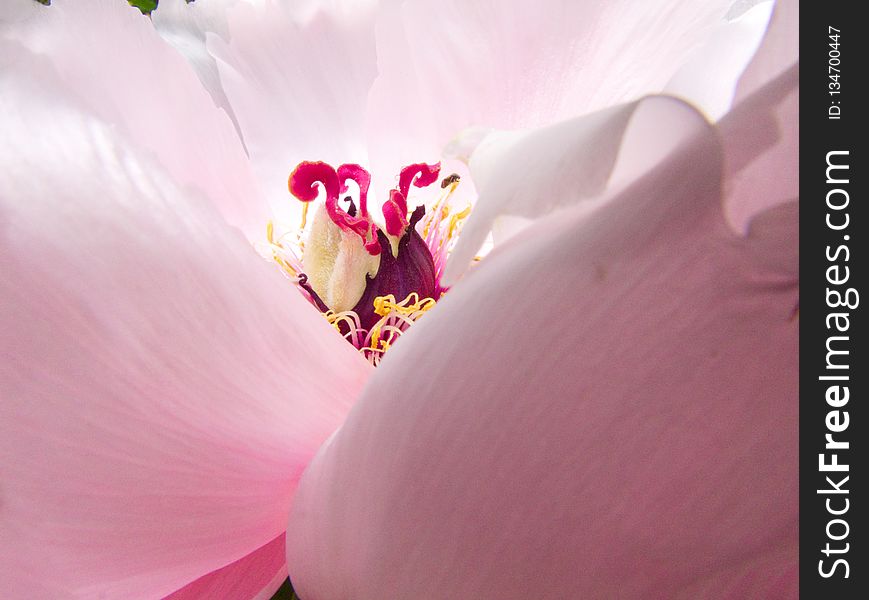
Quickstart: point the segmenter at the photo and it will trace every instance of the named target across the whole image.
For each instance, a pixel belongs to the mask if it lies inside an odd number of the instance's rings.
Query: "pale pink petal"
[[[40,17],[45,7],[32,1],[24,0],[6,0],[0,8],[0,36],[7,37],[17,27],[32,19]]]
[[[443,145],[464,128],[472,126],[511,128],[539,127],[661,91],[667,82],[722,21],[732,0],[701,2],[686,0],[579,2],[571,0],[545,0],[541,2],[512,3],[508,10],[490,2],[459,0],[421,0],[394,4],[382,13],[377,25],[378,77],[371,92],[367,116],[369,151],[375,176],[393,171],[402,164],[437,158]]]
[[[798,44],[799,14],[798,3],[792,0],[782,0],[777,3],[771,19],[769,30],[759,50],[740,81],[736,99],[743,100],[721,124],[729,147],[727,168],[732,182],[728,190],[727,217],[734,228],[743,232],[753,215],[781,202],[798,196],[799,137]],[[744,117],[749,113],[756,118],[751,123]]]
[[[797,61],[799,52],[799,3],[795,0],[776,0],[767,32],[761,45],[752,61],[741,78],[737,90],[736,101],[746,97],[788,69]]]
[[[151,18],[155,27],[163,39],[170,44],[187,59],[216,105],[224,110],[233,122],[240,137],[242,137],[234,113],[220,81],[216,60],[206,50],[206,33],[213,32],[227,40],[229,35],[226,14],[227,9],[235,3],[249,0],[209,0],[205,2],[189,3],[185,0],[162,0],[159,5],[159,10],[152,13]]]
[[[505,216],[516,216],[531,219],[577,203],[584,203],[590,213],[604,200],[601,195],[608,186],[617,187],[625,185],[650,168],[659,160],[706,126],[706,122],[697,111],[682,101],[667,96],[651,96],[639,101],[613,107],[536,130],[490,133],[481,140],[471,154],[469,167],[479,194],[479,198],[448,263],[444,279],[448,285],[455,282],[468,266],[498,218]]]
[[[719,123],[727,148],[727,170],[729,175],[727,188],[726,215],[734,230],[744,231],[754,215],[781,203],[799,197],[799,65],[795,64],[744,100]]]
[[[764,36],[773,6],[773,0],[767,0],[754,5],[738,14],[728,15],[718,26],[711,29],[704,44],[691,54],[688,60],[670,80],[665,87],[665,92],[686,98],[712,119],[716,120],[726,113],[731,105],[737,83],[756,51]]]
[[[200,578],[168,596],[164,600],[195,600],[210,599],[255,600],[269,600],[287,578],[285,554],[286,541],[285,536],[281,535],[257,550],[237,561]]]
[[[615,107],[538,130],[522,131],[494,131],[478,128],[468,129],[446,146],[445,153],[468,161],[480,196],[445,275],[447,283],[454,282],[465,269],[491,228],[499,243],[521,231],[529,219],[547,214],[554,208],[597,198],[606,187],[624,184],[650,167],[656,159],[690,135],[692,120],[671,101],[669,111],[658,107],[662,101],[655,100]],[[793,67],[777,75],[777,83],[737,110],[742,116],[727,117],[721,124],[728,146],[728,189],[727,216],[734,228],[743,232],[753,214],[797,196],[797,179],[793,174],[797,164],[797,69]],[[750,53],[737,54],[737,49],[755,48],[760,25],[766,20],[765,4],[751,8],[742,18],[752,15],[749,24],[721,26],[722,40],[710,40],[678,76],[687,85],[686,77],[702,67],[710,67],[716,81],[727,83],[727,94],[711,85],[701,109],[716,105],[715,116],[729,103],[737,77]],[[768,48],[779,38],[789,38],[779,30],[794,26],[793,20],[778,18],[771,28],[763,47],[780,58],[785,51],[774,52]],[[557,165],[563,147],[578,148],[570,153],[572,164],[550,169],[547,165]],[[634,143],[631,138],[657,139],[657,152],[647,153],[647,143]],[[782,43],[794,52],[790,60],[797,61],[796,47]],[[638,157],[624,156],[633,149],[638,149]],[[762,52],[752,64],[766,61]],[[684,94],[704,100],[703,94]],[[787,5],[778,11],[786,14]],[[726,57],[718,51],[727,49]]]
[[[148,19],[121,0],[54,0],[50,8],[40,7],[40,16],[9,33],[33,51],[47,56],[70,92],[83,101],[91,112],[105,122],[115,126],[142,148],[154,153],[161,164],[178,183],[198,188],[213,201],[230,224],[240,227],[251,240],[263,239],[269,214],[258,190],[242,145],[227,115],[216,107],[185,60],[161,39]]]
[[[303,160],[322,160],[336,165],[346,163],[368,164],[363,136],[365,100],[376,70],[372,21],[374,9],[366,2],[325,8],[314,2],[293,6],[266,0],[256,7],[240,2],[228,11],[229,33],[228,41],[214,34],[207,35],[207,49],[217,59],[221,81],[237,118],[259,182],[273,212],[281,220],[295,224],[302,205],[288,196],[287,179],[294,167]]]
[[[578,207],[558,211],[527,229],[521,239],[500,247],[455,287],[388,355],[345,423],[307,469],[293,504],[287,538],[289,572],[301,597],[312,600],[381,597],[403,599],[430,597],[506,599],[760,597],[772,590],[780,597],[795,597],[798,467],[796,209],[766,213],[745,237],[735,235],[724,219],[721,202],[723,159],[718,133],[708,129],[590,215]]]
[[[273,266],[259,257],[237,229],[229,228],[204,196],[176,184],[149,152],[140,152],[115,128],[99,122],[69,98],[47,58],[35,56],[15,43],[0,41],[0,228],[0,499],[0,595],[7,597],[49,597],[159,597],[250,553],[284,532],[288,506],[301,471],[322,441],[340,424],[371,370]]]

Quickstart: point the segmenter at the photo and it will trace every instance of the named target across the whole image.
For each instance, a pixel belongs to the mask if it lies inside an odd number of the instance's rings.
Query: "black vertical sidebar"
[[[869,569],[866,549],[869,539],[866,529],[867,495],[858,491],[869,488],[865,465],[869,447],[866,404],[869,373],[865,350],[869,328],[864,315],[869,294],[865,286],[867,265],[864,240],[869,233],[866,206],[867,163],[863,112],[868,111],[866,74],[869,63],[869,24],[857,15],[860,3],[836,2],[800,2],[800,373],[800,595],[804,598],[869,598],[866,591]]]

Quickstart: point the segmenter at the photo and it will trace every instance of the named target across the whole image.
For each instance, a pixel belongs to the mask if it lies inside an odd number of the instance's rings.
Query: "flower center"
[[[369,173],[359,165],[343,164],[336,169],[323,162],[302,162],[293,171],[288,180],[289,190],[303,205],[301,226],[293,233],[276,238],[273,224],[268,224],[267,237],[274,260],[336,329],[375,365],[403,332],[433,306],[445,291],[440,282],[445,262],[459,231],[472,207],[451,214],[450,198],[459,184],[459,175],[452,174],[441,181],[442,192],[428,215],[423,204],[409,212],[408,201],[412,188],[425,188],[439,179],[440,164],[413,164],[401,170],[396,188],[391,190],[382,210],[384,226],[377,225],[368,210]],[[322,195],[324,199],[308,223],[308,207]],[[349,182],[354,182],[358,192],[354,195]]]

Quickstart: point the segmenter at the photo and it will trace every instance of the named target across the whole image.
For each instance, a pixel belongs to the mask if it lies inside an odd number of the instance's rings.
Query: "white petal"
[[[777,0],[772,14],[767,32],[762,43],[755,56],[740,80],[736,97],[737,101],[747,97],[764,85],[787,70],[799,59],[799,3],[795,0]]]
[[[799,15],[798,3],[793,0],[780,0],[776,4],[767,33],[756,55],[740,80],[736,98],[743,101],[721,123],[728,146],[728,171],[732,174],[726,206],[728,220],[735,229],[745,232],[753,215],[775,205],[799,195],[798,167],[799,163],[799,47],[798,43]],[[745,114],[755,114],[755,119],[747,128]]]
[[[205,2],[189,3],[185,0],[162,0],[159,5],[159,10],[152,13],[151,18],[159,34],[188,60],[205,88],[211,96],[216,106],[225,110],[235,126],[240,138],[242,136],[234,113],[220,81],[216,60],[206,50],[206,32],[213,32],[228,40],[229,35],[226,14],[228,7],[240,1],[256,1],[254,0],[209,0]]]
[[[0,8],[0,35],[7,37],[14,28],[23,24],[32,19],[42,17],[42,12],[46,7],[37,3],[32,0],[7,0]]]
[[[351,162],[367,164],[363,134],[365,97],[377,70],[372,26],[373,9],[364,4],[355,7],[333,6],[327,9],[314,2],[304,8],[266,1],[257,8],[239,2],[229,12],[229,42],[214,34],[207,34],[208,51],[217,58],[221,81],[234,110],[264,195],[280,221],[296,223],[301,205],[287,193],[287,179],[293,168],[302,160],[322,160],[335,165]]]
[[[586,203],[590,212],[599,204],[594,201],[609,186],[622,186],[632,181],[696,132],[697,125],[705,122],[702,116],[682,101],[664,96],[652,96],[637,102],[617,106],[530,132],[497,132],[489,134],[472,153],[470,168],[480,196],[449,261],[445,275],[447,285],[456,281],[468,266],[497,218],[506,215],[533,218],[576,203]],[[571,157],[567,163],[563,156]]]
[[[745,232],[754,215],[799,196],[799,64],[793,64],[790,68],[743,100],[719,123],[728,151],[727,169],[730,176],[725,209],[728,220],[735,230]]]
[[[262,200],[242,146],[227,115],[215,106],[186,61],[157,35],[149,20],[123,2],[111,0],[55,0],[50,8],[40,7],[40,16],[8,33],[31,50],[47,57],[71,93],[84,102],[90,111],[103,121],[116,127],[139,146],[155,154],[157,159],[178,183],[199,188],[217,205],[228,222],[241,228],[252,241],[264,238],[268,213]]]
[[[582,2],[559,0],[510,4],[509,10],[492,3],[461,0],[421,0],[397,4],[383,15],[377,26],[378,77],[370,96],[368,124],[371,163],[375,173],[392,172],[398,164],[436,158],[444,144],[458,132],[472,125],[505,129],[539,127],[661,91],[679,67],[721,22],[732,0],[705,2],[682,0]]]
[[[665,86],[665,92],[686,98],[713,120],[717,120],[729,110],[739,78],[754,55],[766,31],[773,5],[772,0],[767,0],[753,6],[737,17],[723,21],[709,32],[707,41],[691,55],[688,61]]]

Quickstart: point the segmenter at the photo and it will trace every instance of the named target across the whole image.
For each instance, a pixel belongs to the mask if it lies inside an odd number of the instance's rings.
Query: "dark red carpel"
[[[392,254],[389,238],[381,231],[377,231],[381,260],[379,270],[374,278],[368,277],[365,291],[353,310],[359,317],[361,327],[369,331],[381,318],[374,310],[374,300],[380,296],[393,295],[397,301],[401,301],[414,291],[418,294],[420,299],[429,298],[437,300],[439,295],[435,274],[434,261],[428,246],[416,230],[416,225],[425,214],[425,206],[419,206],[412,214],[404,235],[399,242],[397,257]]]

